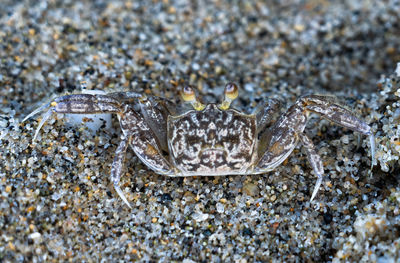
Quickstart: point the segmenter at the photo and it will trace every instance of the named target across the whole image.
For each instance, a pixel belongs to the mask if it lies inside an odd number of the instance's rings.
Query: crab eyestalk
[[[182,98],[185,102],[187,102],[191,103],[191,104],[196,111],[200,111],[204,109],[205,107],[205,105],[201,103],[199,99],[196,96],[194,88],[193,88],[190,86],[186,86],[181,90],[180,94]]]
[[[221,110],[225,110],[229,109],[230,105],[238,96],[238,88],[236,84],[232,83],[228,83],[225,87],[224,94],[224,99],[219,106],[219,107]]]

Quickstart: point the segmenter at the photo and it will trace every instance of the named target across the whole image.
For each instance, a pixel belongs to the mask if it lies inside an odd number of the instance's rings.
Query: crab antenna
[[[185,86],[180,92],[182,99],[186,102],[192,103],[191,104],[195,110],[200,111],[204,109],[205,107],[205,105],[201,103],[199,99],[196,96],[194,88],[190,86]]]
[[[221,110],[225,110],[229,109],[230,105],[238,96],[238,88],[236,84],[234,83],[229,83],[225,86],[224,95],[224,99],[219,106],[219,107]]]

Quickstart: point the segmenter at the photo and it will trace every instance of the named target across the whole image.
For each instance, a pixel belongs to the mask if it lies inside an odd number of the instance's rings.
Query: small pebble
[[[249,182],[250,183],[245,183],[243,186],[242,191],[248,195],[253,197],[259,195],[259,190],[258,186],[254,184]]]

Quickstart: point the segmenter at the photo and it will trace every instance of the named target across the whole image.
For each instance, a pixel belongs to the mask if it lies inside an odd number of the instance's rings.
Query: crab
[[[32,112],[23,121],[28,119],[40,112],[45,111],[33,137],[34,142],[42,126],[54,113],[87,114],[104,113],[113,113],[117,114],[122,131],[121,141],[117,147],[111,170],[111,180],[117,193],[127,206],[131,207],[119,185],[120,179],[123,174],[125,157],[128,146],[132,148],[138,158],[149,168],[158,174],[174,177],[181,176],[209,176],[262,174],[273,170],[288,158],[299,142],[303,146],[317,180],[311,196],[311,202],[315,197],[324,177],[323,164],[312,141],[304,132],[309,113],[316,113],[328,120],[356,132],[369,136],[373,164],[375,147],[373,134],[369,125],[329,96],[315,95],[301,96],[275,123],[273,116],[278,110],[278,100],[271,99],[262,101],[252,114],[246,114],[230,107],[232,101],[238,97],[238,86],[232,82],[225,85],[223,101],[219,104],[204,104],[199,100],[194,87],[186,86],[179,91],[183,101],[191,104],[189,109],[180,107],[168,99],[131,92],[116,92],[103,95],[79,94],[62,96]]]

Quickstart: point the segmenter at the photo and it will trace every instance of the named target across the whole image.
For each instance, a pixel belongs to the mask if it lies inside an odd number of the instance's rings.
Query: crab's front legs
[[[307,121],[307,117],[310,112],[318,113],[323,117],[342,126],[361,133],[370,136],[372,158],[374,158],[374,138],[370,127],[363,121],[358,118],[350,111],[336,103],[329,97],[323,96],[311,95],[300,98],[271,128],[268,132],[263,133],[260,139],[260,145],[264,148],[259,150],[260,159],[254,170],[258,173],[270,171],[283,162],[293,150],[300,139],[306,150],[309,161],[318,179],[312,195],[311,200],[315,197],[323,178],[323,167],[322,162],[316,151],[312,142],[304,133],[304,129]]]
[[[41,120],[37,128],[34,136],[32,141],[35,141],[41,128],[45,123],[49,119],[53,113],[61,113],[84,114],[107,113],[117,113],[122,111],[121,105],[116,99],[103,95],[76,94],[74,95],[68,95],[60,97],[56,99],[52,102],[44,105],[34,111],[30,114],[24,118],[23,122],[28,119],[40,112],[47,110],[43,115]]]
[[[56,99],[52,102],[42,106],[27,116],[23,121],[31,117],[40,112],[47,110],[39,124],[33,140],[35,140],[41,128],[53,113],[89,114],[102,113],[116,113],[119,115],[120,123],[123,133],[122,140],[118,146],[111,170],[111,179],[117,192],[126,204],[130,207],[129,203],[123,194],[119,186],[119,181],[123,171],[126,152],[129,143],[138,157],[150,168],[160,174],[170,175],[174,175],[175,172],[170,164],[163,155],[160,148],[160,144],[150,127],[143,117],[136,113],[131,106],[120,101],[115,98],[105,95],[77,94],[64,96]]]
[[[128,145],[131,145],[135,153],[142,162],[157,173],[160,174],[172,176],[178,173],[172,168],[172,166],[162,153],[160,144],[150,127],[144,119],[134,111],[131,107],[127,106],[121,115],[120,120],[120,125],[124,135],[116,151],[111,171],[111,179],[114,185],[115,190],[127,205],[131,207],[128,202],[119,186],[119,182],[123,172],[125,156]]]
[[[267,125],[271,124],[272,121],[277,113],[280,106],[280,101],[276,99],[269,99],[265,100],[265,99],[260,102],[258,107],[256,108],[255,112],[257,124],[257,132],[258,134],[263,131],[264,131]]]

